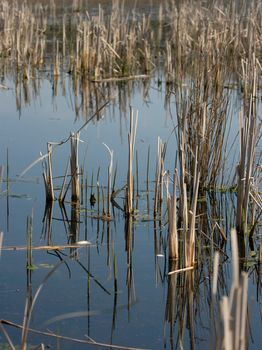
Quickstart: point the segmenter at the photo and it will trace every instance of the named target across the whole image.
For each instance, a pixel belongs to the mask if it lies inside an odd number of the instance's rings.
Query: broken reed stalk
[[[177,221],[177,210],[176,205],[177,197],[176,193],[177,179],[177,170],[175,170],[173,178],[173,192],[171,197],[168,192],[167,201],[168,214],[169,222],[169,259],[177,259],[179,258],[178,251],[178,242]]]
[[[71,146],[71,157],[70,157],[71,175],[72,179],[71,184],[71,198],[72,202],[78,202],[80,198],[80,193],[79,176],[78,155],[78,146],[80,137],[80,133],[78,131],[75,135],[73,132],[70,136]]]
[[[245,103],[246,107],[244,111],[241,111],[239,116],[240,134],[240,160],[237,169],[238,182],[237,185],[237,203],[236,226],[238,232],[243,236],[248,233],[248,209],[250,198],[251,179],[254,165],[256,141],[258,136],[257,131],[257,114],[256,110],[257,98],[257,78],[256,59],[254,55],[253,56],[251,68],[253,70],[252,85],[245,88],[248,89]],[[243,67],[243,75],[244,79],[248,79],[250,77]],[[248,81],[244,83],[248,86]]]
[[[134,182],[133,175],[133,166],[134,152],[136,133],[137,129],[138,115],[138,110],[134,119],[134,112],[131,106],[130,107],[130,124],[128,136],[128,162],[127,183],[126,192],[125,207],[125,211],[126,215],[129,215],[133,213],[133,186]]]
[[[218,335],[216,339],[216,349],[235,350],[243,350],[247,349],[248,343],[248,321],[247,317],[248,309],[248,274],[245,272],[239,272],[239,255],[237,239],[237,233],[235,229],[231,229],[232,251],[232,281],[229,296],[223,296],[220,302],[220,314],[221,324],[215,323],[216,328],[218,328]],[[215,254],[214,274],[213,283],[213,296],[217,296],[218,274],[218,251]]]
[[[46,160],[44,160],[43,165],[43,175],[45,188],[46,198],[46,202],[54,201],[55,198],[54,193],[53,185],[52,170],[52,146],[49,142],[47,145],[48,158],[47,162]]]

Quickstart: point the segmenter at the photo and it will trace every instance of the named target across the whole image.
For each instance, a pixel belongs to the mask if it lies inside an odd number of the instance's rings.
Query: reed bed
[[[261,44],[259,26],[261,19],[261,8],[259,0],[253,0],[251,4],[243,1],[225,3],[220,0],[214,1],[210,6],[203,2],[197,2],[189,0],[184,2],[164,1],[159,5],[158,11],[141,13],[133,9],[132,11],[117,1],[113,0],[109,10],[98,7],[97,15],[93,15],[84,8],[80,11],[75,11],[71,8],[65,8],[63,12],[57,11],[54,2],[51,6],[31,5],[25,1],[22,5],[16,0],[10,2],[2,0],[0,8],[0,36],[1,40],[0,51],[1,59],[6,61],[7,67],[13,67],[17,72],[21,69],[27,72],[23,78],[29,80],[35,70],[41,70],[51,64],[54,76],[60,75],[63,70],[75,76],[80,75],[94,81],[99,81],[110,78],[128,77],[151,74],[155,69],[163,66],[169,83],[178,84],[177,70],[181,78],[199,67],[199,61],[209,66],[205,69],[206,77],[213,75],[219,84],[220,77],[220,70],[224,67],[223,62],[227,62],[227,66],[238,75],[242,60],[250,50],[250,43],[256,43],[255,49],[257,53],[261,52]]]

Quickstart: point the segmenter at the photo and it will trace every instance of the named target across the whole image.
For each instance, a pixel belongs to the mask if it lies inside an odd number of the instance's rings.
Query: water
[[[164,298],[164,289],[157,287],[155,279],[155,264],[153,230],[151,222],[143,222],[136,224],[134,229],[133,274],[129,290],[132,299],[128,302],[126,279],[129,273],[125,245],[125,225],[122,212],[116,209],[115,222],[103,223],[88,217],[85,225],[85,214],[80,219],[79,240],[88,239],[93,247],[80,249],[78,253],[81,262],[109,292],[107,293],[91,280],[88,283],[88,274],[72,259],[67,259],[68,268],[61,266],[48,281],[37,301],[32,320],[31,326],[39,329],[47,320],[58,315],[72,312],[85,311],[95,315],[70,318],[53,324],[54,329],[58,328],[69,336],[80,337],[87,334],[104,342],[110,342],[112,332],[112,340],[131,346],[146,346],[147,340],[141,341],[146,331],[157,330],[162,322],[160,318],[148,328],[147,321],[138,322],[141,316],[151,314],[152,321],[156,314],[151,309],[152,302],[162,311],[163,307],[159,300]],[[33,211],[33,245],[44,245],[47,239],[41,234],[45,203],[44,185],[41,176],[41,164],[34,165],[22,178],[18,177],[40,154],[46,152],[47,141],[59,141],[66,138],[70,131],[76,130],[82,126],[85,121],[81,117],[75,120],[74,110],[68,107],[67,98],[60,94],[53,100],[49,82],[43,80],[40,96],[18,112],[14,103],[14,89],[1,91],[2,106],[6,106],[1,111],[1,139],[4,146],[1,150],[1,159],[4,164],[8,148],[10,185],[7,209],[7,197],[3,195],[1,199],[1,229],[4,233],[4,246],[26,246],[26,219]],[[96,179],[96,171],[100,166],[100,183],[106,185],[108,156],[104,143],[114,150],[114,164],[118,163],[117,186],[122,187],[125,182],[127,162],[127,135],[129,110],[120,116],[117,107],[108,107],[103,119],[90,125],[81,133],[80,162],[85,167],[90,183],[92,171]],[[172,129],[172,121],[163,108],[161,93],[153,89],[150,98],[157,102],[152,109],[152,103],[143,101],[138,92],[131,99],[132,106],[139,109],[139,116],[136,148],[139,153],[139,178],[141,190],[145,190],[147,153],[149,144],[154,155],[158,136],[166,140]],[[9,251],[2,254],[1,263],[4,276],[1,281],[2,317],[21,324],[27,291],[26,286],[26,255],[24,251]],[[32,271],[32,290],[36,289],[50,269],[59,262],[59,258],[49,253],[35,251],[33,255],[33,262],[37,269]],[[68,240],[58,203],[54,203],[52,237],[52,244],[66,244]],[[59,176],[64,174],[69,150],[66,145],[54,151],[54,175]],[[112,331],[112,314],[114,302],[113,275],[113,251],[116,257],[118,288],[116,310],[115,332]],[[154,332],[157,336],[152,340],[157,349],[163,337]],[[153,175],[155,159],[152,155],[150,177]],[[70,218],[70,206],[66,206],[67,214]],[[12,331],[12,339],[18,341]],[[130,340],[130,332],[134,334],[134,338]],[[2,191],[7,184],[2,183]],[[141,208],[141,217],[145,208]],[[71,348],[65,344],[62,348]],[[10,80],[7,85],[13,86]]]
[[[104,222],[91,217],[96,214],[97,202],[93,209],[89,204],[90,188],[87,197],[87,212],[83,210],[78,218],[80,223],[76,224],[78,240],[87,240],[92,244],[74,251],[67,249],[60,252],[50,251],[33,251],[33,264],[36,268],[28,274],[26,267],[26,251],[3,251],[1,259],[1,317],[22,325],[26,296],[33,295],[51,269],[64,258],[63,262],[45,283],[33,310],[31,328],[50,331],[73,338],[85,339],[89,336],[98,342],[150,349],[176,348],[182,323],[176,317],[173,327],[165,320],[168,289],[167,231],[166,218],[163,222],[154,224],[152,217],[153,197],[149,192],[149,213],[146,189],[146,175],[147,153],[150,145],[150,181],[154,178],[155,157],[158,135],[164,140],[169,139],[166,168],[172,172],[176,147],[175,137],[170,135],[174,125],[174,104],[171,100],[172,117],[164,107],[163,97],[152,81],[149,95],[144,98],[141,89],[142,84],[136,83],[137,87],[127,100],[139,113],[136,147],[138,151],[140,198],[138,202],[137,220],[129,226],[120,210],[116,208],[113,222]],[[31,168],[22,178],[17,177],[38,157],[40,152],[45,153],[47,142],[64,140],[73,131],[78,129],[85,123],[85,116],[75,117],[74,108],[68,103],[70,90],[63,96],[60,89],[54,99],[49,81],[43,79],[39,96],[18,111],[14,102],[14,92],[11,81],[6,82],[10,90],[2,90],[0,96],[2,108],[0,114],[1,126],[1,163],[5,166],[7,149],[9,157],[9,197],[3,194],[0,199],[1,211],[0,227],[4,234],[4,246],[26,246],[26,217],[33,215],[33,246],[45,245],[51,239],[52,244],[66,245],[70,239],[71,207],[66,203],[65,209],[69,221],[64,221],[58,202],[54,202],[50,232],[44,229],[45,196],[40,163]],[[79,158],[90,183],[93,172],[95,185],[97,172],[100,166],[99,184],[107,186],[107,166],[110,159],[103,142],[114,151],[114,167],[117,163],[117,174],[116,187],[121,188],[125,183],[127,164],[127,136],[129,120],[128,102],[126,112],[119,112],[118,103],[112,104],[103,112],[103,118],[90,124],[82,131]],[[178,301],[178,310],[182,307],[179,300],[183,301],[179,290],[184,289],[187,301],[191,294],[194,301],[192,308],[194,315],[194,343],[196,348],[206,349],[210,347],[211,325],[209,319],[210,272],[210,248],[208,244],[195,275],[192,292],[190,287],[183,288],[183,279],[177,279],[177,297],[173,296],[173,302]],[[249,299],[252,305],[252,328],[254,343],[249,347],[257,350],[261,335],[255,325],[259,316],[260,295],[256,301],[256,283],[249,281]],[[63,176],[70,148],[64,145],[55,149],[53,158],[54,176]],[[48,338],[30,334],[28,342],[36,345],[42,341],[52,347],[60,347],[64,349],[81,348],[80,344]],[[7,328],[14,344],[18,344],[20,338],[18,330]],[[190,332],[186,321],[184,348],[190,348]],[[230,265],[226,262],[222,274],[227,282]],[[116,267],[117,290],[114,286],[114,263]],[[123,207],[123,192],[116,200]],[[66,78],[65,85],[70,87],[70,82]],[[6,187],[6,181],[2,185],[2,192]],[[251,277],[256,276],[257,272],[253,271]],[[6,342],[2,336],[1,342]]]
[[[123,83],[97,84],[83,82],[75,83],[69,74],[63,73],[55,82],[49,72],[42,72],[37,79],[17,86],[11,75],[2,81],[7,89],[0,89],[0,137],[1,141],[0,164],[4,166],[4,179],[0,191],[0,229],[4,234],[3,247],[14,247],[10,250],[3,249],[1,255],[1,278],[0,282],[1,318],[22,326],[26,300],[32,301],[40,286],[43,286],[34,304],[29,327],[40,332],[53,332],[62,338],[46,336],[29,332],[28,344],[36,346],[43,342],[47,348],[62,349],[79,349],[87,346],[62,337],[99,342],[103,344],[89,345],[90,349],[104,348],[104,344],[146,349],[212,349],[213,321],[219,319],[218,309],[221,298],[229,293],[231,280],[231,250],[230,229],[235,220],[236,194],[228,189],[234,182],[235,167],[238,159],[238,115],[241,105],[241,93],[237,90],[232,90],[226,132],[230,151],[223,173],[225,188],[216,188],[200,195],[196,263],[194,272],[176,274],[168,277],[169,270],[178,269],[175,264],[168,264],[168,222],[166,210],[166,186],[164,186],[164,199],[161,219],[153,220],[154,184],[158,137],[167,142],[165,169],[171,176],[176,165],[177,152],[176,129],[177,122],[175,96],[167,94],[168,86],[159,82],[157,74],[154,78]],[[48,142],[60,142],[81,128],[97,109],[109,100],[108,106],[81,131],[79,150],[79,162],[83,187],[83,195],[79,206],[71,206],[69,192],[63,208],[56,200],[51,207],[46,207],[41,161],[30,167],[40,156],[46,154]],[[261,267],[248,251],[248,260],[240,262],[240,267],[249,273],[249,349],[260,349],[261,340]],[[138,188],[135,174],[135,214],[133,220],[128,220],[123,213],[124,201],[124,186],[126,182],[128,158],[129,106],[139,111],[138,124],[135,147],[138,161]],[[115,189],[120,191],[116,198],[117,205],[111,207],[112,220],[101,220],[103,203],[101,188],[107,196],[107,169],[109,162],[109,154],[105,144],[113,151],[113,170],[117,168]],[[53,145],[53,171],[56,198],[58,198],[71,148],[67,143],[60,146]],[[76,241],[89,241],[87,245],[77,248],[68,247],[60,250],[32,250],[33,270],[27,269],[27,219],[32,218],[32,239],[34,247],[59,245],[65,246]],[[221,264],[219,268],[218,296],[213,303],[211,296],[214,254],[217,249],[221,252]],[[4,325],[12,341],[17,347],[21,342],[21,330]],[[225,243],[214,226],[216,221],[222,226],[229,240]],[[261,239],[259,227],[254,236],[256,251]],[[0,339],[0,349],[5,347],[6,339],[1,332]],[[150,149],[149,184],[147,184],[147,161]],[[91,193],[98,199],[93,207],[90,202]],[[100,190],[100,202],[97,195],[97,182]],[[261,102],[257,113],[261,116]],[[133,167],[136,173],[136,159]]]

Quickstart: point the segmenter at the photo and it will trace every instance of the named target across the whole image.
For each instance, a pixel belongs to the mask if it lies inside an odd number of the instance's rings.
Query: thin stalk
[[[80,137],[80,133],[79,132],[75,134],[73,132],[70,137],[71,143],[71,156],[70,158],[71,174],[72,179],[71,184],[71,198],[72,202],[78,202],[80,197],[79,175],[78,156],[78,146]]]

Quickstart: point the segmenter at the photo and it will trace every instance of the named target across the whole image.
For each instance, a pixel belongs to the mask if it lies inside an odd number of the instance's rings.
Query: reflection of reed
[[[27,273],[26,296],[26,304],[24,312],[24,320],[22,333],[21,340],[21,349],[26,350],[27,348],[26,340],[28,331],[26,327],[26,321],[30,318],[31,314],[33,300],[32,283],[32,269],[27,269]]]
[[[163,279],[160,266],[159,263],[158,257],[162,257],[164,250],[163,225],[162,218],[163,217],[160,217],[158,221],[154,219],[153,221],[154,233],[154,247],[155,267],[155,276],[157,286],[159,282],[159,281],[163,282]]]
[[[126,217],[125,224],[125,244],[127,255],[127,272],[126,281],[128,293],[128,312],[130,312],[132,304],[135,299],[134,279],[133,272],[132,256],[134,241],[133,222],[132,217]]]
[[[178,328],[177,333],[177,339],[176,344],[178,344],[179,348],[184,348],[184,340],[186,328],[188,329],[190,342],[190,348],[191,350],[195,349],[195,320],[196,316],[194,306],[194,271],[188,271],[183,273],[171,274],[168,277],[168,285],[165,315],[165,342],[167,342],[166,333],[166,328],[169,324],[169,334],[170,348],[172,349],[176,348],[174,337],[174,327],[176,323]],[[178,268],[178,262],[173,260],[169,261],[169,272],[176,271]]]
[[[130,81],[123,83],[110,82],[94,83],[85,77],[81,77],[78,75],[70,75],[62,74],[59,76],[55,75],[51,76],[52,92],[52,104],[56,110],[59,106],[55,104],[57,103],[55,97],[59,96],[60,94],[69,101],[71,109],[74,111],[76,119],[82,117],[86,120],[97,111],[100,109],[98,108],[107,101],[112,99],[112,95],[116,98],[111,102],[118,106],[121,114],[126,115],[127,113],[127,105],[131,103],[131,98],[137,90],[141,88],[143,99],[146,100],[149,96],[149,91],[146,87],[150,86],[151,78],[137,83]],[[15,77],[15,85],[16,107],[20,114],[21,114],[23,107],[29,105],[39,97],[41,97],[42,91],[42,82],[46,79],[45,75],[41,74],[33,67],[31,74],[26,80],[21,73],[17,73]],[[98,112],[96,116],[96,122],[103,118],[103,113]]]
[[[79,175],[78,154],[78,147],[80,135],[79,131],[75,136],[75,134],[71,134],[70,138],[71,142],[71,155],[70,159],[71,173],[71,200],[74,202],[78,202],[80,198],[80,194]]]
[[[7,227],[7,231],[9,231],[9,222],[10,216],[9,218],[10,210],[10,199],[9,201],[10,195],[10,189],[9,180],[10,182],[9,175],[9,151],[7,147],[6,160],[6,205]],[[2,171],[3,173],[3,170]]]
[[[231,349],[235,350],[248,348],[248,276],[246,272],[240,271],[239,266],[239,259],[238,242],[237,234],[236,230],[231,230],[232,254],[232,281],[229,296],[222,296],[220,303],[220,323],[215,321],[215,333],[214,331],[216,346],[217,349]],[[217,252],[214,261],[213,292],[213,299],[216,297],[218,288],[219,255]]]
[[[80,219],[80,206],[79,202],[72,202],[71,205],[71,211],[70,230],[69,243],[72,244],[73,244],[80,240],[79,239]],[[78,253],[77,248],[71,248],[70,253],[71,256],[76,258],[78,257]]]
[[[115,329],[116,325],[117,309],[117,300],[118,294],[117,271],[117,262],[115,252],[114,255],[113,267],[114,273],[114,296],[113,307],[112,318],[111,335],[111,345],[113,341],[113,333]]]
[[[187,326],[189,332],[190,344],[190,350],[195,348],[195,339],[194,333],[195,335],[194,316],[194,296],[193,292],[194,272],[192,271],[186,271],[181,277],[180,283],[182,284],[181,288],[179,292],[177,305],[179,305],[178,312],[178,343],[182,346],[184,339],[186,327]]]
[[[54,205],[53,201],[49,202],[46,202],[44,216],[42,222],[43,222],[42,231],[41,237],[45,239],[46,239],[47,236],[47,245],[52,245],[52,228],[53,210],[53,205]]]
[[[177,297],[176,299],[177,291],[177,284],[178,274],[173,274],[168,276],[168,284],[167,295],[165,313],[165,338],[166,338],[166,328],[169,324],[170,349],[174,349],[174,345],[173,328],[175,323],[176,313],[176,305]],[[178,262],[174,260],[170,260],[169,263],[169,272],[173,271],[178,269]],[[168,339],[165,339],[165,343],[167,340]]]

